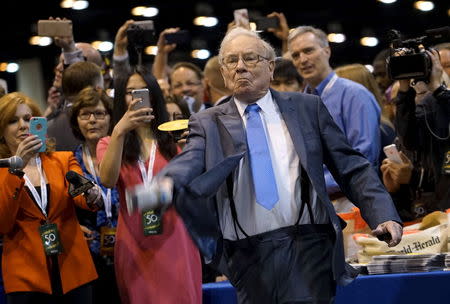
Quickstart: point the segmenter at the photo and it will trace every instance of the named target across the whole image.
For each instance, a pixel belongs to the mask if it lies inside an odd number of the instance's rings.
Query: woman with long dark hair
[[[146,210],[128,214],[126,210],[126,192],[132,192],[135,186],[149,183],[152,177],[157,174],[178,151],[176,145],[168,134],[157,129],[158,125],[169,120],[164,98],[155,78],[148,71],[140,70],[129,75],[115,79],[115,92],[113,116],[114,127],[111,137],[101,139],[97,147],[97,156],[100,163],[100,177],[106,187],[118,186],[121,203],[115,251],[115,261],[116,275],[122,303],[201,303],[201,265],[198,251],[189,236],[181,219],[173,207],[163,210]],[[131,92],[136,89],[149,89],[151,107],[138,108],[134,107],[140,100],[132,98]]]

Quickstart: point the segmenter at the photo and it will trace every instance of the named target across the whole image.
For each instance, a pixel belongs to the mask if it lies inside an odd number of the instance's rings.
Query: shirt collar
[[[316,87],[317,92],[318,91],[320,97],[322,94],[324,89],[331,79],[335,74],[335,72],[333,71]]]
[[[266,113],[276,112],[272,96],[270,90],[268,90],[266,94],[255,102],[254,103],[258,104],[263,112]],[[246,107],[250,104],[239,101],[237,98],[234,98],[238,111],[241,117],[244,117]]]
[[[325,88],[331,79],[335,74],[335,73],[333,70],[332,72],[328,74],[326,78],[315,88],[312,88],[310,85],[306,86],[305,91],[305,92],[318,95],[319,96],[321,96]]]

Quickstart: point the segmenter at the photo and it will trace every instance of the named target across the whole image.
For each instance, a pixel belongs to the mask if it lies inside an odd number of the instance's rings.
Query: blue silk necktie
[[[265,133],[261,118],[259,114],[260,107],[256,104],[247,105],[246,111],[247,115],[247,140],[250,158],[250,165],[252,173],[256,198],[256,202],[265,208],[271,210],[277,202],[279,198],[269,149]]]

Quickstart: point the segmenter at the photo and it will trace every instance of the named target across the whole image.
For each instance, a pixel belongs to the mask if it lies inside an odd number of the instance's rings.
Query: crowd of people
[[[129,43],[125,32],[135,22],[129,19],[118,29],[115,40],[111,71],[107,70],[101,54],[89,44],[75,41],[73,36],[55,38],[55,44],[62,49],[52,85],[48,92],[47,107],[42,113],[35,101],[21,92],[3,93],[0,99],[0,158],[19,157],[23,163],[19,168],[0,168],[0,233],[3,239],[2,272],[7,303],[202,303],[202,283],[226,279],[237,289],[239,303],[333,303],[337,284],[346,285],[359,274],[345,260],[342,232],[345,226],[338,214],[358,207],[373,233],[392,247],[401,242],[403,222],[417,219],[433,211],[450,209],[450,107],[449,76],[450,42],[423,50],[431,63],[428,79],[394,79],[388,77],[386,63],[389,56],[402,56],[387,48],[374,58],[374,73],[361,64],[355,63],[333,69],[330,62],[331,50],[326,33],[312,26],[300,26],[291,30],[283,13],[274,12],[268,16],[279,18],[278,28],[268,29],[282,42],[281,55],[255,32],[231,23],[217,55],[208,60],[203,70],[192,62],[170,62],[170,54],[177,46],[166,42],[165,34],[178,32],[179,28],[164,29],[159,35],[158,52],[153,63],[130,64]],[[155,189],[163,176],[173,182],[172,204],[130,211],[127,207],[138,189]],[[70,194],[71,183],[65,178],[69,170],[81,174],[93,183],[94,187],[75,197]],[[30,135],[30,119],[45,116],[48,122],[46,151],[38,152],[43,144],[37,135]],[[162,123],[189,118],[189,126],[182,135],[158,129]],[[400,151],[401,162],[388,159],[382,148],[394,143]],[[141,99],[133,97],[133,90],[148,89],[150,106],[138,107]]]

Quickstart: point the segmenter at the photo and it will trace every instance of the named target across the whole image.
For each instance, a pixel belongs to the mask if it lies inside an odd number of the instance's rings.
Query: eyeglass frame
[[[231,70],[236,68],[239,62],[239,60],[242,60],[243,64],[247,67],[252,68],[256,67],[258,63],[264,60],[271,61],[270,59],[256,53],[251,52],[249,53],[239,54],[238,56],[238,60],[232,65],[234,66],[229,66],[230,63],[226,63],[226,58],[228,58],[231,56],[237,56],[235,55],[229,55],[225,57],[222,59],[222,63],[227,69]],[[243,55],[251,55],[249,54],[253,54],[257,56],[257,60],[254,64],[250,64],[244,59]]]
[[[104,120],[109,113],[106,111],[102,111],[98,110],[94,112],[92,112],[78,113],[78,118],[81,120],[86,121],[90,120],[91,116],[94,115],[94,118],[97,120]],[[99,115],[104,117],[100,117],[100,118],[96,115],[101,114]],[[87,115],[89,116],[86,116]],[[84,117],[86,118],[83,118]]]

